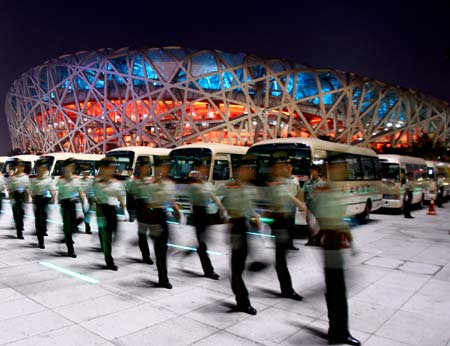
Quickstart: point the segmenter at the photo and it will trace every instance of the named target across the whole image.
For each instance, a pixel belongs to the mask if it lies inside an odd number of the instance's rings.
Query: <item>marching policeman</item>
[[[303,191],[300,186],[298,179],[294,176],[292,174],[293,167],[291,163],[289,163],[286,170],[284,171],[285,175],[283,178],[288,186],[289,194],[293,197],[297,198],[299,200],[303,201]],[[288,215],[288,221],[289,225],[288,232],[289,238],[287,246],[289,250],[299,250],[299,248],[294,245],[295,229],[295,220],[296,208],[295,204],[291,204],[291,211]]]
[[[118,269],[114,262],[112,255],[112,238],[117,232],[118,223],[117,214],[117,206],[118,201],[125,212],[126,211],[125,200],[124,202],[125,190],[123,184],[114,178],[116,163],[115,158],[107,157],[100,160],[100,169],[99,176],[95,181],[93,185],[93,190],[96,202],[97,218],[99,229],[99,233],[106,264],[106,269],[117,271]]]
[[[254,219],[258,228],[262,227],[261,226],[259,215],[254,211],[257,194],[256,188],[250,182],[254,177],[255,158],[246,155],[239,163],[236,173],[236,179],[227,183],[224,187],[220,189],[219,195],[224,195],[222,203],[230,218],[229,223],[231,224],[230,233],[231,255],[231,285],[237,304],[237,310],[244,312],[251,315],[256,315],[257,311],[250,303],[248,291],[243,279],[243,275],[248,254],[248,244],[247,233],[250,229],[249,220]]]
[[[316,189],[323,188],[327,186],[327,182],[321,178],[320,178],[319,174],[319,170],[317,166],[312,166],[310,172],[310,179],[304,184],[303,189],[305,203],[308,209],[311,210],[313,206],[313,202],[316,193]],[[318,245],[318,240],[310,235],[309,234],[307,243],[305,245],[309,246],[310,245]]]
[[[90,225],[91,217],[91,213],[93,212],[94,202],[94,196],[92,188],[93,183],[93,179],[90,178],[90,169],[85,169],[87,170],[83,170],[81,179],[80,180],[81,189],[85,193],[87,202],[88,204],[84,207],[88,208],[84,214],[85,234],[92,234]]]
[[[277,275],[280,283],[281,293],[283,297],[301,301],[303,298],[294,291],[289,271],[287,265],[287,251],[289,247],[289,235],[288,231],[292,222],[290,218],[293,208],[298,207],[306,212],[306,208],[303,202],[292,195],[289,190],[289,183],[284,179],[287,175],[286,171],[289,171],[290,160],[285,153],[275,153],[272,159],[272,173],[273,181],[269,187],[269,194],[272,207],[272,215],[274,219],[272,226],[272,231],[275,236],[275,256],[276,254],[275,264]]]
[[[344,198],[343,193],[339,188],[332,186],[326,185],[316,191],[316,196],[312,202],[312,207],[318,220],[323,237],[324,259],[324,269],[326,288],[326,295],[325,293],[329,321],[328,338],[330,343],[339,343],[357,346],[361,344],[359,340],[355,339],[349,332],[349,319],[344,270],[344,260],[343,251],[352,245],[352,237],[348,223],[343,220],[345,214],[346,206],[341,202]],[[328,164],[328,173],[330,177],[330,181],[337,181],[345,179],[346,175],[346,162],[335,161]]]
[[[412,201],[414,188],[413,178],[413,174],[412,172],[408,172],[406,176],[405,188],[404,197],[404,203],[403,210],[405,219],[406,218],[414,218],[411,214],[412,205]]]
[[[76,204],[80,197],[84,206],[85,204],[85,193],[82,191],[79,179],[73,175],[76,167],[76,161],[72,158],[68,158],[63,163],[63,174],[59,180],[57,185],[58,187],[58,193],[61,209],[63,224],[64,239],[68,250],[68,257],[77,258],[73,244],[74,244],[72,236],[77,231]]]
[[[18,239],[24,239],[23,235],[24,225],[24,204],[28,198],[30,185],[29,176],[24,172],[25,168],[24,162],[20,160],[17,160],[15,173],[9,178],[9,195],[11,196],[13,215],[14,221],[16,226],[17,236]]]
[[[37,168],[37,176],[30,180],[31,186],[31,193],[33,198],[35,219],[35,225],[39,249],[45,249],[44,240],[44,236],[47,235],[47,207],[51,200],[55,200],[55,192],[53,179],[49,176],[48,167],[49,162],[45,159],[39,162],[39,166]]]
[[[138,171],[138,176],[133,178],[128,187],[128,193],[134,201],[134,203],[138,225],[138,242],[142,257],[143,262],[149,264],[154,264],[150,256],[150,251],[148,243],[148,231],[150,227],[150,213],[148,192],[149,186],[152,182],[152,178],[150,176],[150,162],[145,163],[143,162],[137,167]],[[129,199],[127,198],[127,208]]]
[[[167,208],[172,207],[179,219],[181,215],[180,211],[175,201],[176,199],[175,194],[176,188],[174,182],[168,178],[171,165],[169,157],[163,157],[157,167],[157,173],[158,177],[153,184],[149,185],[148,193],[149,205],[151,208],[150,233],[153,241],[159,280],[159,286],[164,288],[171,289],[173,285],[169,282],[167,268],[167,244],[169,237],[169,231],[167,221]]]
[[[207,207],[212,200],[223,210],[222,205],[213,192],[213,188],[209,182],[205,181],[205,170],[209,170],[209,166],[200,165],[199,171],[191,171],[190,176],[191,182],[186,191],[192,204],[193,212],[192,217],[198,243],[197,251],[205,277],[215,280],[220,279],[219,275],[215,272],[207,252],[206,233],[209,220],[208,218]]]

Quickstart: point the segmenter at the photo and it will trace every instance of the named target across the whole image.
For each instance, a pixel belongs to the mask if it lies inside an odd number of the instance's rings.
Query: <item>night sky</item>
[[[262,2],[244,1],[184,1],[182,6],[170,1],[121,1],[119,6],[112,1],[26,1],[26,6],[18,1],[0,0],[0,154],[6,154],[11,148],[4,110],[4,98],[11,84],[21,73],[53,57],[82,50],[105,48],[179,46],[201,49],[218,49],[231,52],[243,52],[269,58],[285,58],[315,67],[328,67],[356,73],[404,87],[415,89],[450,102],[450,61],[446,61],[446,51],[450,49],[450,1],[444,1],[300,1],[272,1],[269,7]]]

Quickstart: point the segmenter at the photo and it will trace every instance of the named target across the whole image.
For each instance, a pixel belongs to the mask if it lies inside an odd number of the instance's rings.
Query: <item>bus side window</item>
[[[225,180],[229,180],[230,178],[229,160],[216,160],[214,161],[213,172],[213,180],[216,181]]]
[[[376,176],[375,171],[375,167],[374,169],[372,158],[370,157],[361,157],[361,161],[363,177],[363,180],[374,180]]]

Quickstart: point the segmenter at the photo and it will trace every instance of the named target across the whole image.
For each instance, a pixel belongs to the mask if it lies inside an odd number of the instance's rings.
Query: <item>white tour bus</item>
[[[154,176],[155,172],[155,167],[158,163],[161,157],[167,157],[171,151],[171,149],[161,148],[157,148],[142,146],[131,146],[129,147],[123,147],[112,149],[106,153],[106,157],[114,157],[117,161],[116,175],[120,180],[125,180],[137,174],[136,169],[135,171],[136,165],[143,162],[151,164],[151,169],[150,176]]]
[[[346,162],[347,176],[344,181],[332,181],[344,192],[343,196],[346,207],[346,216],[357,216],[361,223],[367,223],[371,211],[381,208],[382,203],[381,182],[381,173],[377,154],[370,149],[347,145],[310,138],[287,138],[268,140],[252,145],[247,153],[257,156],[257,170],[255,184],[261,187],[261,202],[260,206],[263,214],[268,210],[267,194],[264,188],[271,179],[271,169],[270,162],[275,152],[284,152],[289,156],[293,169],[292,174],[298,178],[301,185],[308,179],[312,165],[318,166],[323,179],[330,181],[327,176],[327,161],[341,161]],[[300,225],[306,223],[304,213],[297,209],[296,224]]]
[[[191,144],[183,145],[172,150],[170,156],[172,165],[170,175],[171,179],[175,181],[177,188],[177,202],[181,207],[183,212],[189,214],[192,212],[192,206],[184,192],[184,190],[188,182],[189,173],[199,164],[209,167],[208,177],[207,181],[215,185],[216,189],[227,181],[233,178],[233,169],[238,161],[246,154],[248,147],[214,143],[197,143]],[[209,209],[210,214],[217,214],[217,208],[212,203]]]
[[[15,169],[17,162],[19,159],[23,161],[25,165],[25,173],[30,174],[35,163],[39,156],[35,155],[15,155],[17,156],[12,156],[7,158],[7,159],[4,163],[1,169],[1,172],[5,178],[8,178],[11,171]]]
[[[98,164],[101,159],[104,158],[104,155],[96,154],[69,153],[65,152],[58,152],[56,153],[51,153],[40,156],[36,162],[32,172],[34,176],[37,172],[37,167],[42,160],[47,160],[49,169],[49,175],[54,178],[59,178],[62,174],[62,167],[64,161],[70,158],[76,159],[76,168],[74,174],[77,175],[81,175],[83,171],[88,170],[90,171],[90,176],[95,176],[98,172]]]
[[[446,162],[430,161],[426,161],[427,165],[427,174],[430,181],[430,186],[434,187],[433,192],[431,196],[435,201],[437,197],[437,181],[440,173],[444,175],[444,191],[443,200],[444,202],[448,201],[450,194],[450,164]]]
[[[406,175],[409,173],[413,173],[413,181],[414,189],[413,193],[412,204],[417,204],[422,205],[426,197],[430,193],[426,183],[427,165],[424,159],[408,156],[381,154],[379,157],[382,169],[382,175],[383,183],[382,187],[383,195],[383,208],[401,209],[404,203],[404,199]]]

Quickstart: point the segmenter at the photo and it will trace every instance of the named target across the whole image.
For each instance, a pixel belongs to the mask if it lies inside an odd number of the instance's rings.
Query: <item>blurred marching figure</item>
[[[269,200],[272,206],[272,214],[274,221],[272,225],[272,231],[275,237],[275,265],[278,278],[280,283],[281,293],[283,297],[299,301],[304,298],[296,293],[292,286],[292,282],[287,265],[287,251],[289,247],[290,236],[289,235],[289,228],[292,223],[292,210],[298,207],[306,212],[306,207],[303,202],[296,198],[290,192],[290,183],[285,179],[289,170],[290,160],[284,152],[274,153],[271,164],[273,181],[269,185]]]
[[[148,194],[149,203],[151,208],[150,225],[150,233],[153,241],[159,280],[159,286],[164,288],[171,289],[173,285],[169,282],[167,268],[167,244],[169,237],[169,230],[167,222],[167,209],[172,208],[177,215],[178,219],[181,219],[181,213],[176,203],[176,187],[174,182],[168,178],[170,170],[171,164],[169,157],[162,157],[157,167],[157,178],[154,183],[149,185]]]
[[[360,345],[359,341],[352,337],[348,329],[348,310],[344,270],[344,258],[343,249],[348,248],[352,246],[352,236],[350,230],[349,224],[343,220],[345,214],[346,206],[340,202],[345,198],[344,192],[334,186],[324,186],[316,189],[316,197],[312,200],[314,210],[323,235],[324,261],[324,267],[326,287],[326,302],[328,311],[329,325],[328,336],[330,343],[342,343],[352,345]],[[328,173],[331,181],[338,181],[346,179],[346,162],[337,160],[328,163]]]
[[[92,187],[93,183],[93,179],[90,178],[90,169],[85,169],[87,170],[83,170],[81,179],[80,180],[81,189],[85,193],[87,202],[87,209],[84,213],[85,234],[92,234],[91,227],[90,228],[91,215],[94,211],[95,206],[93,190]]]
[[[220,277],[214,270],[207,252],[207,236],[206,232],[209,225],[210,220],[208,216],[207,208],[212,199],[223,213],[224,209],[221,203],[214,194],[212,184],[205,180],[208,176],[209,166],[200,165],[196,168],[200,169],[197,171],[191,171],[189,175],[190,183],[186,191],[192,204],[193,212],[192,217],[198,243],[197,252],[201,262],[202,268],[204,272],[204,276],[217,281]]]
[[[126,214],[126,208],[124,199],[125,191],[123,183],[113,178],[116,166],[116,162],[114,158],[110,157],[106,157],[99,161],[100,170],[99,175],[93,184],[93,191],[96,203],[97,220],[102,250],[104,254],[106,265],[106,269],[117,271],[118,269],[114,262],[112,255],[112,242],[113,236],[116,236],[118,226],[117,211],[118,201]]]
[[[51,200],[55,201],[56,197],[53,180],[49,175],[48,167],[49,163],[46,159],[40,160],[39,165],[37,168],[37,176],[30,180],[32,197],[34,206],[35,222],[36,233],[38,241],[39,248],[44,249],[45,247],[44,242],[44,238],[47,234],[47,207]]]
[[[17,160],[15,172],[9,179],[9,185],[8,187],[12,205],[13,216],[16,228],[17,236],[18,239],[24,239],[23,235],[24,227],[24,204],[28,199],[30,193],[29,191],[30,185],[29,176],[24,172],[25,168],[24,162],[20,160]]]
[[[150,251],[148,243],[148,231],[150,227],[150,220],[151,212],[149,206],[149,198],[147,190],[152,182],[152,178],[149,176],[151,168],[150,162],[141,162],[137,168],[138,172],[138,176],[131,179],[131,181],[128,186],[128,195],[134,202],[134,206],[133,210],[135,210],[138,224],[138,243],[142,256],[142,261],[147,264],[154,264],[150,256]],[[128,207],[128,199],[127,197],[127,209]]]
[[[224,196],[222,203],[230,218],[229,222],[231,225],[230,232],[231,254],[231,284],[233,292],[235,296],[238,310],[256,316],[257,310],[251,306],[248,291],[242,277],[245,269],[246,261],[248,254],[248,244],[247,233],[250,229],[249,220],[254,219],[258,228],[261,228],[259,216],[254,210],[257,193],[256,189],[250,182],[254,177],[255,158],[251,156],[244,156],[239,163],[236,173],[236,179],[228,183],[220,189],[219,194]]]
[[[304,184],[303,188],[305,203],[308,209],[314,213],[314,210],[312,210],[313,205],[313,201],[315,197],[316,193],[316,189],[326,187],[327,183],[326,181],[322,179],[319,175],[319,168],[316,166],[312,166],[310,172],[310,179]],[[306,244],[304,244],[308,246],[313,245],[320,245],[320,240],[319,236],[313,236],[310,231],[308,235],[308,240]]]
[[[286,170],[283,170],[284,175],[283,178],[287,184],[289,193],[291,196],[303,202],[304,197],[303,195],[303,191],[300,187],[299,181],[296,177],[292,175],[293,168],[291,163],[289,163]],[[299,250],[299,248],[294,245],[295,229],[295,222],[296,206],[293,202],[291,205],[291,211],[287,214],[288,222],[289,226],[288,231],[289,238],[287,246],[288,250]]]
[[[63,161],[63,174],[58,182],[58,195],[61,206],[61,210],[63,222],[64,240],[68,250],[68,256],[73,258],[77,257],[74,249],[72,236],[77,230],[76,208],[76,204],[81,197],[82,204],[85,205],[85,201],[86,197],[84,192],[82,191],[79,179],[73,175],[76,165],[76,161],[72,157]]]
[[[444,173],[438,173],[437,186],[437,191],[436,206],[440,208],[443,208],[444,196],[444,189],[445,183],[444,179],[445,177]]]
[[[5,196],[4,192],[5,188],[5,180],[3,174],[0,173],[0,216],[2,212],[3,203],[3,199]]]

